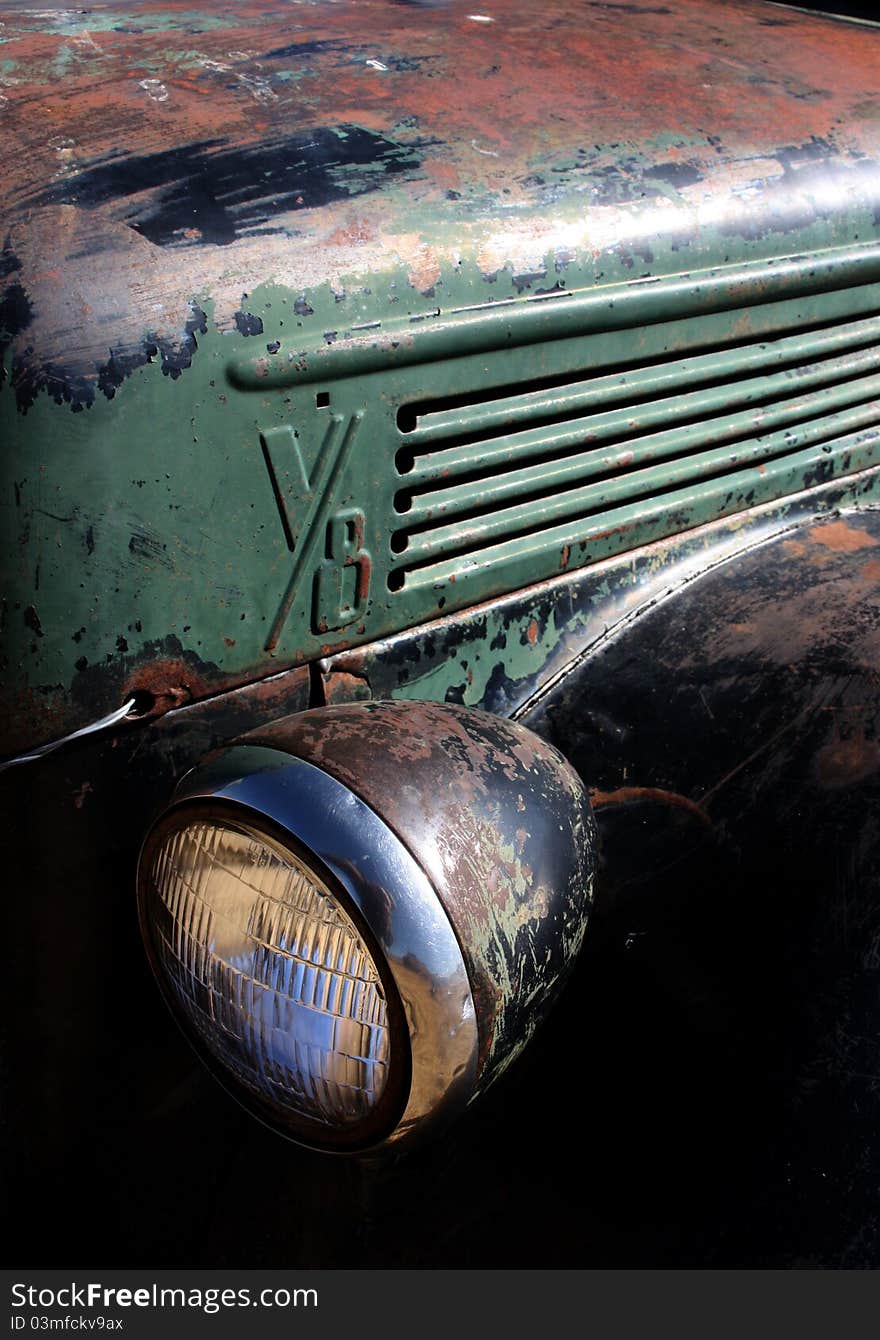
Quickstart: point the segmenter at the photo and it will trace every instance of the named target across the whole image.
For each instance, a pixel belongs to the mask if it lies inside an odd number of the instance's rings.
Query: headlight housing
[[[315,1148],[354,1151],[420,1134],[465,1106],[526,1043],[565,975],[583,936],[592,889],[594,829],[583,786],[559,754],[522,728],[468,708],[415,703],[365,703],[302,713],[247,735],[190,772],[143,846],[138,877],[140,915],[148,953],[169,1005],[200,1054],[238,1098],[278,1130]]]

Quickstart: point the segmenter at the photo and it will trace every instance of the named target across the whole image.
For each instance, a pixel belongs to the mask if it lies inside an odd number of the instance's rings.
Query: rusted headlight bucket
[[[525,1045],[549,1007],[581,945],[592,893],[595,833],[586,793],[576,774],[555,750],[517,724],[454,705],[375,702],[306,711],[247,735],[189,772],[144,844],[137,878],[141,923],[150,959],[166,998],[191,1041],[228,1089],[274,1128],[312,1148],[354,1150],[411,1139],[456,1114],[494,1079]]]

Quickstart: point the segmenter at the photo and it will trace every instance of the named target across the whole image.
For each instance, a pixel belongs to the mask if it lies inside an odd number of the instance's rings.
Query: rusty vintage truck
[[[40,8],[0,3],[0,115],[4,154],[0,251],[0,456],[2,460],[5,1139],[19,1243],[46,1263],[361,1264],[875,1263],[878,1086],[880,678],[880,27],[751,0],[631,3],[426,0],[152,0]],[[84,1200],[101,1206],[90,1228],[78,1227]]]

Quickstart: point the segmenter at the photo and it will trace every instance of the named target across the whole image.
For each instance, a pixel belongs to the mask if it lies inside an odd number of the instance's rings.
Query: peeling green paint
[[[847,407],[855,371],[872,358],[858,320],[834,328],[828,338],[844,349],[841,389],[822,363],[819,375],[832,383],[812,404],[809,378],[798,372],[797,418],[827,424],[813,446],[810,427],[760,436],[748,457],[713,446],[726,471],[701,480],[698,455],[686,454],[693,430],[672,424],[668,464],[650,465],[651,499],[633,505],[606,502],[629,482],[599,484],[597,521],[569,507],[565,493],[541,500],[542,470],[566,467],[555,390],[538,390],[515,411],[511,451],[530,439],[551,464],[527,471],[497,515],[513,518],[498,540],[467,542],[494,521],[480,512],[511,466],[458,486],[443,461],[466,460],[469,435],[491,409],[484,388],[500,385],[521,396],[523,387],[561,382],[560,395],[589,368],[598,395],[604,367],[645,363],[675,347],[698,368],[690,349],[721,342],[736,360],[753,356],[735,338],[744,321],[773,335],[880,305],[878,285],[834,288],[874,263],[851,252],[819,258],[808,272],[819,291],[789,298],[782,270],[777,293],[761,278],[756,307],[704,302],[699,275],[685,291],[698,295],[692,317],[634,327],[625,302],[662,302],[662,289],[634,285],[612,291],[624,313],[619,328],[588,304],[582,333],[567,333],[558,299],[538,307],[521,299],[502,308],[508,322],[520,312],[531,325],[501,350],[466,353],[466,313],[436,328],[447,357],[436,362],[437,345],[417,330],[414,361],[395,368],[381,352],[376,371],[356,372],[361,349],[374,358],[370,332],[326,349],[336,375],[299,384],[282,355],[301,319],[323,323],[345,307],[349,320],[365,310],[323,289],[309,318],[297,316],[298,295],[272,286],[250,294],[244,308],[263,323],[259,335],[219,331],[207,298],[188,353],[186,342],[131,372],[110,399],[101,394],[79,415],[39,395],[22,419],[7,386],[0,394],[10,603],[6,638],[12,673],[34,696],[35,710],[95,714],[114,705],[170,639],[201,666],[198,693],[365,643],[678,531],[865,469],[880,455],[880,425],[873,402]],[[480,701],[498,661],[478,654],[438,676],[460,686],[463,701]],[[506,631],[505,663],[513,669],[536,638],[547,655],[564,634],[544,626]],[[396,417],[410,404],[437,405],[471,391],[474,407],[428,412],[426,443]],[[243,385],[241,353],[257,345],[267,372]],[[821,330],[794,338],[800,363],[808,362]],[[476,452],[485,461],[507,441],[503,424]],[[573,419],[575,439],[603,419]],[[623,409],[624,445],[632,435],[632,409]],[[540,340],[544,311],[558,338]],[[754,424],[769,420],[766,390]],[[415,471],[399,463],[409,450],[417,451]],[[413,504],[400,502],[401,490],[415,490]],[[790,394],[782,371],[777,394]]]
[[[457,42],[441,10],[408,17],[387,6],[385,30],[357,5],[291,7],[269,0],[258,13],[235,8],[17,13],[2,31],[19,33],[2,110],[17,138],[0,241],[0,437],[3,453],[9,749],[57,736],[113,708],[123,693],[151,685],[199,696],[391,637],[673,536],[871,471],[880,456],[876,343],[864,330],[880,309],[880,175],[869,39],[815,20],[802,26],[803,46],[767,29],[766,47],[740,64],[718,63],[716,35],[752,32],[747,12],[660,14],[647,25],[552,2],[548,12],[508,11],[503,41],[475,30]],[[528,619],[439,667],[423,662],[421,691],[476,701],[538,659],[562,654],[565,624]],[[532,39],[549,22],[592,61],[569,87],[522,86],[522,58],[569,78]],[[657,84],[658,60],[686,48],[699,74],[674,90]],[[643,107],[620,95],[622,69],[647,81]],[[827,53],[822,99],[809,98],[816,43]],[[486,120],[486,82],[500,71],[498,114]],[[63,116],[50,96],[52,61],[64,72]],[[453,60],[462,106],[449,102]]]
[[[119,30],[134,33],[189,31],[212,31],[226,26],[226,19],[205,11],[154,11],[143,17],[125,10],[59,8],[54,12],[49,9],[22,10],[7,17],[5,22],[11,38],[16,34],[26,34],[35,30],[50,35],[71,36],[113,32]]]
[[[458,614],[330,658],[323,663],[323,681],[328,702],[344,702],[355,696],[414,701],[452,701],[519,719],[527,717],[536,702],[600,644],[621,636],[634,619],[717,566],[731,563],[814,518],[880,507],[880,470],[875,469],[851,481],[841,481],[728,520],[713,523]]]

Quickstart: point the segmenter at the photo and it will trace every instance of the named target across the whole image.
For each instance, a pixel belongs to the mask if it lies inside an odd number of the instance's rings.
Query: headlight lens
[[[300,1131],[313,1127],[322,1144],[347,1144],[346,1133],[361,1138],[390,1097],[393,1046],[388,994],[368,943],[329,880],[288,847],[243,822],[191,816],[166,825],[155,836],[143,871],[152,951],[173,1005],[207,1055],[278,1123],[279,1119]]]

